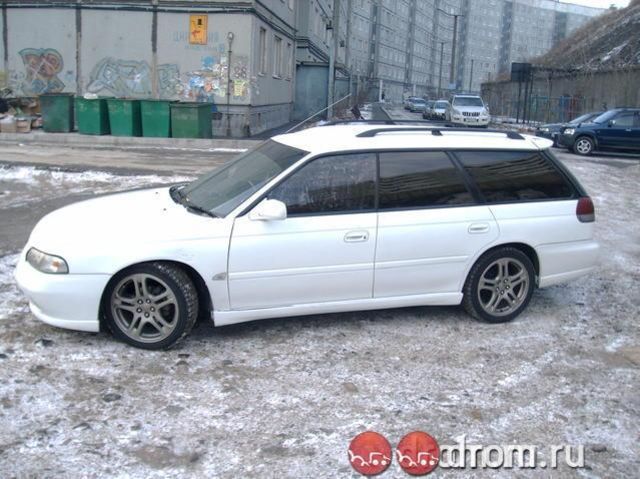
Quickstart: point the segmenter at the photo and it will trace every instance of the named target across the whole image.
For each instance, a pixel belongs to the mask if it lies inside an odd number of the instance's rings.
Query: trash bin
[[[109,134],[110,130],[106,98],[87,99],[83,97],[76,97],[76,101],[75,105],[78,130],[80,134],[103,135]]]
[[[142,130],[143,137],[164,137],[166,138],[171,136],[171,119],[170,106],[172,102],[168,100],[145,99],[140,101]]]
[[[112,98],[107,99],[109,123],[111,135],[118,136],[130,136],[134,137],[141,136],[142,132],[141,119],[140,100],[132,99]]]
[[[74,125],[74,114],[73,93],[50,93],[40,95],[40,106],[42,115],[43,127],[44,131],[49,132],[69,132],[73,131]]]
[[[212,110],[214,105],[211,103],[186,102],[171,103],[171,125],[172,137],[177,138],[212,138]]]

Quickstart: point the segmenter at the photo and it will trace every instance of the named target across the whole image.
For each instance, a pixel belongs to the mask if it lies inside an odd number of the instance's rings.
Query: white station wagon
[[[593,239],[594,205],[578,182],[550,153],[551,140],[505,132],[365,124],[346,124],[319,127],[275,137],[193,183],[110,195],[74,204],[48,214],[35,226],[16,269],[16,279],[29,300],[32,312],[41,320],[57,327],[96,332],[104,328],[131,345],[149,349],[168,348],[189,333],[198,316],[212,319],[217,326],[265,318],[424,305],[462,305],[473,317],[490,322],[510,321],[525,309],[535,289],[570,280],[594,270],[599,246]]]

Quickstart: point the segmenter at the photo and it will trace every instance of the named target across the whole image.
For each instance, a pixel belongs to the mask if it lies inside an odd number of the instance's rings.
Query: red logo
[[[411,475],[418,476],[428,474],[437,467],[439,459],[439,447],[437,441],[431,436],[425,432],[417,431],[410,433],[403,437],[396,449],[396,456],[399,464],[404,471]]]
[[[391,446],[385,437],[373,431],[367,431],[358,435],[351,441],[348,451],[349,461],[353,468],[362,475],[371,476],[379,474],[385,471],[389,466],[391,462],[392,454]]]

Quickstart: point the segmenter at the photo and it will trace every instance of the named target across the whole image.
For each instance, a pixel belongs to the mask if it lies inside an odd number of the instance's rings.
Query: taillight
[[[595,222],[595,212],[593,203],[590,197],[581,197],[578,201],[576,209],[576,214],[579,221],[584,223],[591,222]]]

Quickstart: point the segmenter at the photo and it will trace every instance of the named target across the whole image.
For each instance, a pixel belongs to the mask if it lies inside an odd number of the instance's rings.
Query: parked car
[[[412,112],[424,112],[425,110],[426,104],[426,100],[425,100],[421,98],[417,98],[413,100],[412,99],[409,110]]]
[[[568,122],[562,123],[552,123],[540,125],[536,129],[536,136],[542,137],[550,139],[554,142],[554,146],[558,146],[558,137],[561,131],[565,128],[578,126],[583,123],[587,123],[603,113],[601,110],[597,112],[590,112],[579,116]]]
[[[559,144],[567,147],[575,153],[582,155],[588,155],[597,150],[640,151],[640,108],[616,108],[603,113],[589,122],[563,129],[558,138]]]
[[[444,100],[437,100],[432,110],[431,119],[438,120],[444,120],[445,118],[446,112],[449,105],[448,101]]]
[[[423,119],[432,119],[433,113],[433,109],[435,105],[436,102],[433,100],[428,100],[426,103],[425,108],[422,114]]]
[[[472,126],[478,126],[487,127],[490,121],[490,117],[488,109],[480,96],[474,95],[467,95],[457,94],[452,96],[451,101],[446,111],[445,120],[455,125]]]
[[[19,259],[15,276],[36,317],[54,326],[85,331],[110,330],[116,338],[143,349],[168,348],[189,333],[199,315],[219,326],[266,318],[425,305],[461,305],[476,319],[497,323],[512,320],[526,308],[536,288],[557,284],[589,273],[595,266],[599,246],[594,240],[594,205],[583,188],[550,151],[550,140],[509,132],[489,131],[480,136],[453,129],[361,124],[345,124],[312,128],[275,137],[220,168],[190,183],[109,195],[70,205],[46,215],[34,228]]]
[[[416,99],[418,99],[418,97],[412,96],[408,96],[404,101],[404,107],[406,110],[410,110],[411,106],[411,102]]]

